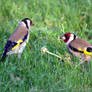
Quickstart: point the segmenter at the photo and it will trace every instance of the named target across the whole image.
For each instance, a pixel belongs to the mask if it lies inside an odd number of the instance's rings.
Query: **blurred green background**
[[[11,34],[16,28],[18,24],[22,19],[26,17],[31,18],[34,24],[35,24],[30,31],[31,31],[29,43],[27,45],[22,55],[21,61],[19,61],[16,55],[12,55],[7,57],[4,63],[0,63],[0,92],[92,92],[92,62],[89,62],[88,65],[83,64],[74,69],[75,65],[71,65],[73,66],[71,68],[68,63],[63,62],[56,57],[46,54],[42,54],[40,51],[43,46],[47,46],[48,50],[54,53],[61,55],[65,60],[70,62],[74,62],[77,64],[81,61],[75,57],[71,59],[67,49],[65,45],[62,40],[62,47],[59,43],[57,39],[59,35],[63,35],[65,32],[69,32],[74,33],[79,37],[83,39],[88,40],[91,44],[92,42],[92,0],[0,0],[0,56],[2,55],[4,48],[5,45],[8,39]],[[30,49],[31,46],[31,51]]]

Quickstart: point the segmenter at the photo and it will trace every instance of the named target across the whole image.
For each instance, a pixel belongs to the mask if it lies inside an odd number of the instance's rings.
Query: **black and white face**
[[[62,36],[60,36],[60,40],[61,38],[65,43],[66,45],[70,45],[68,44],[76,38],[76,35],[72,33],[66,33]]]
[[[24,25],[25,26],[29,29],[30,29],[30,27],[34,25],[32,22],[32,20],[28,18],[25,18],[21,21]]]

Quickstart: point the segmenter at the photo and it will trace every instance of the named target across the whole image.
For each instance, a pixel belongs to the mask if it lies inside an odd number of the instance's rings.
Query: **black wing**
[[[7,53],[8,52],[18,43],[14,42],[13,42],[9,40],[8,40],[7,44],[6,44],[4,52],[2,56],[1,61],[4,61],[5,58]]]
[[[4,57],[8,51],[9,52],[16,44],[17,46],[17,43],[15,42],[13,42],[9,40],[8,41],[5,47],[5,49],[3,55]]]
[[[87,47],[87,51],[89,52],[92,52],[92,47]]]

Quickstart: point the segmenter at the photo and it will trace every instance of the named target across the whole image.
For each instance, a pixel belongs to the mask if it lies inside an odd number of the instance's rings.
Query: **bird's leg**
[[[18,53],[18,59],[21,60],[21,54],[23,53]]]

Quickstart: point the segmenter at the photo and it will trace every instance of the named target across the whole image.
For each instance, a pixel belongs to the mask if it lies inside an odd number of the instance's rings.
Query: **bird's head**
[[[23,21],[19,22],[24,25],[26,28],[30,29],[30,27],[34,25],[32,22],[32,20],[28,18],[25,18],[21,20]]]
[[[70,45],[68,44],[75,39],[76,39],[76,35],[72,33],[66,33],[62,36],[59,36],[59,38],[63,40],[66,45]]]

